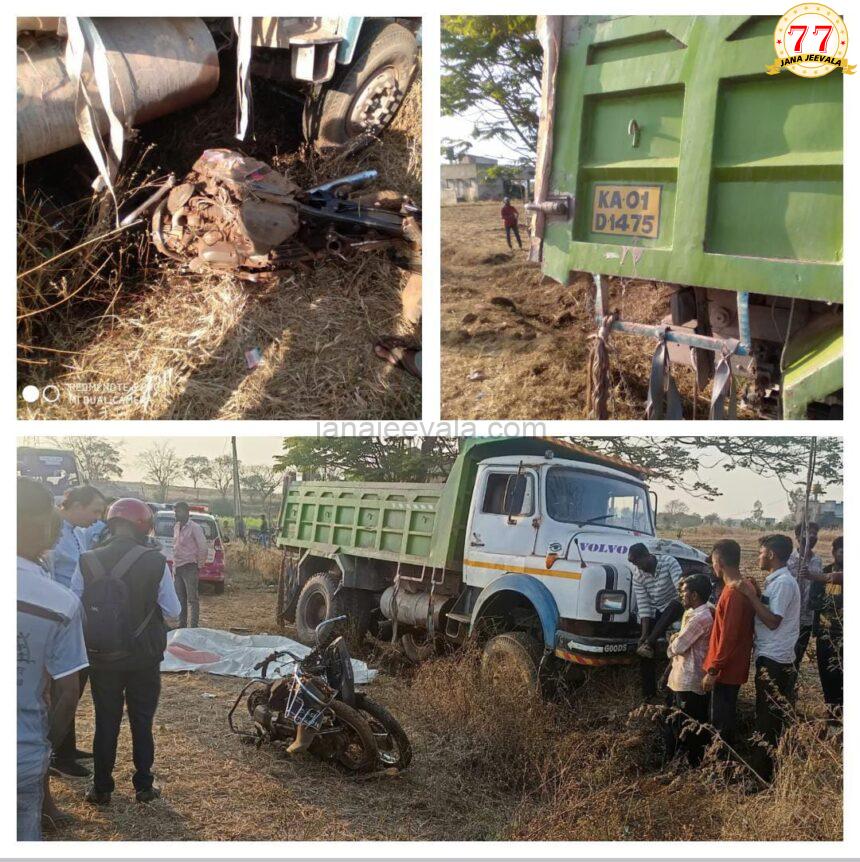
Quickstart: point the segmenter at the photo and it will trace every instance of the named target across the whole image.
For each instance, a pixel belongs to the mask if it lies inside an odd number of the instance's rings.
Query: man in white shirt
[[[51,492],[42,485],[21,477],[17,485],[17,835],[19,841],[40,840],[43,800],[52,742],[56,743],[64,737],[73,718],[79,695],[78,672],[87,667],[88,661],[83,637],[81,604],[69,590],[47,577],[41,562],[45,554],[56,542],[60,524]],[[53,680],[50,710],[47,703],[48,685]]]
[[[756,728],[770,746],[776,746],[786,721],[794,707],[797,672],[795,666],[795,650],[800,628],[801,597],[798,583],[787,567],[793,546],[790,537],[775,534],[761,538],[758,561],[761,569],[768,572],[761,597],[757,596],[751,583],[743,582],[737,587],[750,601],[755,612],[755,644]],[[773,762],[769,754],[765,751],[761,758],[760,775],[769,782],[773,773]]]
[[[814,611],[810,603],[810,591],[813,581],[823,573],[823,561],[813,550],[817,543],[819,528],[816,522],[808,522],[805,536],[802,523],[795,526],[796,549],[792,553],[788,561],[788,568],[797,581],[801,594],[800,631],[795,650],[795,666],[798,671],[806,652],[812,631],[814,619]]]

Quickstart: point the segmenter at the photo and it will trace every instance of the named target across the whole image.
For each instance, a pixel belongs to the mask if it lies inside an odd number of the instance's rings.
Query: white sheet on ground
[[[167,646],[161,666],[161,672],[177,672],[200,671],[214,674],[250,678],[260,675],[253,667],[275,650],[289,650],[302,658],[311,651],[309,647],[285,637],[274,635],[238,635],[227,631],[204,628],[181,628],[168,631]],[[352,663],[356,684],[370,683],[377,673],[363,662],[352,658]],[[294,662],[288,655],[270,664],[267,676],[271,679],[291,672]]]

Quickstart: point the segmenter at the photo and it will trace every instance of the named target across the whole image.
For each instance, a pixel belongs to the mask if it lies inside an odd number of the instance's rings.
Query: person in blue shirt
[[[72,576],[77,568],[80,555],[89,549],[93,536],[87,534],[103,517],[106,502],[104,496],[93,486],[78,486],[67,491],[59,508],[61,519],[60,535],[51,555],[54,581],[70,588]],[[75,777],[88,777],[91,771],[76,761],[92,757],[91,753],[77,749],[75,724],[72,720],[67,736],[55,747],[51,766],[58,772]],[[87,682],[87,673],[82,672],[79,680],[81,695]]]
[[[83,635],[81,603],[71,592],[48,578],[43,563],[43,556],[56,542],[60,522],[50,492],[44,485],[19,477],[17,485],[17,837],[19,841],[41,840],[42,807],[52,742],[62,738],[73,717],[79,697],[78,672],[87,667],[88,661]],[[49,681],[52,681],[50,710],[47,699]]]

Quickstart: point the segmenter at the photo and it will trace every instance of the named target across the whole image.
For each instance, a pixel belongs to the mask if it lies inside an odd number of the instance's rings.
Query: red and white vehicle
[[[223,543],[217,519],[210,514],[198,510],[197,507],[191,506],[190,518],[202,528],[207,541],[208,551],[206,564],[200,569],[198,579],[200,584],[210,584],[216,593],[223,593],[226,581],[226,570]],[[173,571],[173,550],[175,514],[172,510],[159,510],[154,517],[154,533],[161,545],[169,566]]]

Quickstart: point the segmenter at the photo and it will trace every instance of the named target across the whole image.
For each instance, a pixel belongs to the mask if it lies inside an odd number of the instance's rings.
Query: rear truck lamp
[[[626,610],[627,600],[626,592],[613,590],[601,590],[598,594],[596,600],[596,609],[598,613],[605,614],[617,614],[622,613]]]

